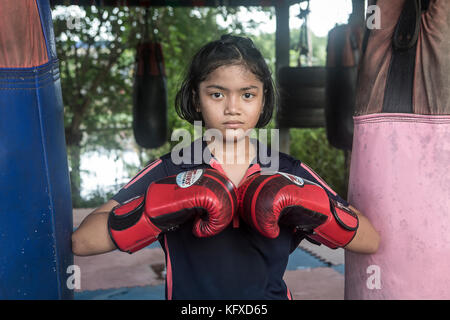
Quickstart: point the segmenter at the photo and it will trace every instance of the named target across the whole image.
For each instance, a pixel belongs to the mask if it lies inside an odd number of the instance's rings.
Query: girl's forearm
[[[107,229],[109,212],[117,203],[114,200],[114,203],[110,201],[88,215],[72,235],[72,251],[75,255],[82,256],[94,255],[108,252],[114,250],[116,248],[109,235],[108,228]]]
[[[366,217],[354,207],[350,206],[350,208],[354,210],[358,216],[359,220],[359,226],[356,234],[352,241],[343,248],[354,252],[370,254],[374,253],[378,250],[380,241],[380,237],[378,233],[374,228],[368,218]]]

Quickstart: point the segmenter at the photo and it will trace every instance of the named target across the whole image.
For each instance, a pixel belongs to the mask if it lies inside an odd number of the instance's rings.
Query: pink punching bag
[[[380,10],[381,28],[370,31],[360,71],[354,122],[354,134],[349,186],[349,201],[370,219],[381,238],[379,251],[371,255],[346,252],[345,271],[345,299],[450,299],[450,188],[450,76],[450,36],[450,1],[442,0],[379,0],[377,5]]]

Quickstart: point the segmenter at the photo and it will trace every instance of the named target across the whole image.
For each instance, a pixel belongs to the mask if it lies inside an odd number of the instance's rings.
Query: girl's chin
[[[240,141],[244,141],[249,138],[254,136],[255,132],[251,129],[245,130],[241,128],[235,129],[224,129],[220,130],[216,129],[207,129],[205,135],[209,137],[213,140],[219,142],[217,141],[221,141],[224,143],[235,143]]]

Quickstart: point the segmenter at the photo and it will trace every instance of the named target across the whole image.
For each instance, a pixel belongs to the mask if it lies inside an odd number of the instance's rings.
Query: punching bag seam
[[[41,136],[41,144],[43,151],[43,155],[45,166],[46,183],[48,190],[48,198],[51,210],[54,211],[54,204],[52,196],[52,187],[50,182],[48,158],[47,155],[47,149],[45,143],[45,135],[44,126],[41,109],[42,107],[38,88],[36,82],[36,96],[38,97],[37,102],[37,109],[39,117],[40,130]],[[55,260],[51,262],[55,265],[58,295],[58,297],[62,297],[61,287],[61,283],[59,265],[60,262],[57,253],[57,245],[55,237],[56,233],[55,226],[55,216],[56,215],[52,214],[52,232],[53,248],[55,255]]]
[[[354,123],[357,124],[372,123],[387,122],[391,122],[394,120],[398,122],[428,123],[441,123],[443,124],[450,123],[450,115],[424,115],[414,114],[392,113],[391,114],[385,113],[374,113],[376,114],[371,114],[359,116],[354,117]]]
[[[45,172],[47,181],[46,184],[48,188],[48,198],[50,203],[50,207],[53,212],[54,210],[54,202],[52,198],[52,187],[50,181],[49,171],[48,164],[47,149],[45,145],[45,141],[44,136],[45,133],[43,120],[41,110],[41,100],[37,98],[37,109],[39,116],[40,127],[41,133],[41,139],[42,147],[44,152]],[[52,213],[52,230],[53,248],[55,255],[55,259],[51,262],[55,264],[57,288],[58,292],[58,297],[62,297],[60,272],[59,267],[59,257],[57,253],[57,249],[55,223],[55,217]],[[37,8],[41,23],[41,30],[44,36],[47,53],[47,56],[49,60],[48,62],[51,67],[54,62],[54,58],[49,49],[48,45],[49,41],[42,22],[43,20],[43,14],[41,6],[39,1],[36,1]],[[39,97],[39,90],[37,80],[35,76],[36,86],[36,96]],[[59,75],[59,65],[57,68]]]

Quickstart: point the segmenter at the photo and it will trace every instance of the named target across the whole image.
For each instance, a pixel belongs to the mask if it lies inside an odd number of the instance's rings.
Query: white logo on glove
[[[179,187],[183,188],[187,188],[193,185],[203,174],[203,170],[201,169],[195,169],[197,170],[192,170],[185,172],[179,173],[176,177],[176,182]]]
[[[304,185],[304,181],[300,177],[293,175],[281,172],[278,173],[282,175],[294,183],[302,187]]]

